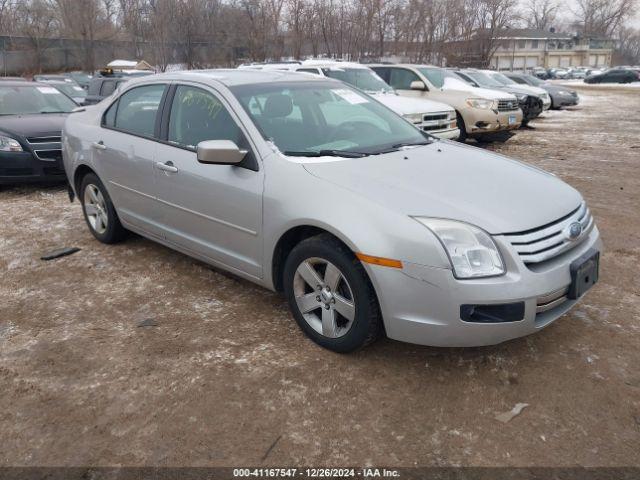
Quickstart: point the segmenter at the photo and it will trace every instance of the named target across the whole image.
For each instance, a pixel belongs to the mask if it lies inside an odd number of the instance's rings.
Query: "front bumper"
[[[570,263],[591,249],[601,250],[602,246],[598,230],[594,228],[580,245],[530,270],[521,260],[508,242],[499,236],[493,238],[504,255],[508,273],[499,277],[469,280],[456,280],[450,269],[436,268],[414,264],[404,263],[402,269],[365,265],[378,295],[388,337],[401,341],[425,345],[447,347],[464,347],[492,345],[534,333],[549,325],[573,307],[578,300],[566,300],[544,311],[538,306],[549,302],[555,292],[562,291],[571,283]],[[524,302],[524,319],[517,321],[494,323],[474,323],[461,320],[461,305],[470,304],[492,305],[513,303]]]
[[[509,130],[513,130],[519,128],[522,122],[523,117],[522,110],[501,111],[474,109],[467,109],[462,113],[468,135],[470,136],[487,134]],[[509,116],[515,116],[515,123],[509,124]]]
[[[61,158],[49,159],[39,159],[32,153],[28,151],[22,152],[0,152],[0,183],[5,185],[9,184],[51,182],[66,181],[66,176]]]
[[[455,140],[459,138],[460,134],[460,130],[457,128],[442,131],[428,132],[435,136],[442,139]]]
[[[558,108],[568,106],[573,106],[578,105],[579,101],[578,95],[564,95],[554,94],[552,97],[553,103],[553,107]]]

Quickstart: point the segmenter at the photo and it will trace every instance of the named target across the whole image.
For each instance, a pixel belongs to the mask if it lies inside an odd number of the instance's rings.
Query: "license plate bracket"
[[[599,273],[599,262],[600,252],[594,249],[590,250],[570,264],[571,282],[568,294],[568,299],[578,299],[592,287],[598,281]]]
[[[508,124],[511,125],[515,125],[516,123],[516,115],[509,115],[508,120]]]

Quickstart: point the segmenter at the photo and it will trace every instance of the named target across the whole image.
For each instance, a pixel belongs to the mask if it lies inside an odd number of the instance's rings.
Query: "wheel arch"
[[[352,252],[355,253],[354,246],[340,235],[330,229],[321,226],[310,224],[304,224],[291,227],[283,233],[280,236],[275,244],[272,254],[271,261],[271,281],[275,290],[279,292],[283,292],[283,278],[284,266],[289,253],[297,244],[306,239],[322,234],[328,234],[335,238],[343,244]]]
[[[86,175],[92,173],[97,176],[98,176],[96,172],[89,166],[85,164],[80,164],[75,170],[73,176],[73,186],[77,196],[79,197],[80,193],[79,192],[82,180]]]

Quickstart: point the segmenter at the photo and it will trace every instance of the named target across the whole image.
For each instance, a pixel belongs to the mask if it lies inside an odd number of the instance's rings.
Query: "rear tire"
[[[375,341],[383,331],[380,310],[374,289],[361,263],[347,247],[330,234],[323,234],[304,240],[293,248],[286,260],[283,276],[284,291],[294,318],[305,334],[320,346],[339,353],[347,353],[361,348]]]
[[[89,229],[95,238],[102,243],[109,244],[117,243],[126,237],[127,232],[121,224],[109,195],[101,180],[94,173],[89,173],[82,178],[80,185],[79,199],[82,206],[84,217]]]

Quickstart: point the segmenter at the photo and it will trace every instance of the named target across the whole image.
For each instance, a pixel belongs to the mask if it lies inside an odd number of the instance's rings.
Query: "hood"
[[[501,90],[515,95],[516,94],[533,95],[535,96],[540,94],[534,93],[529,89],[530,87],[522,85],[506,85],[502,87],[501,86]]]
[[[370,95],[383,104],[395,112],[401,115],[414,114],[431,113],[447,111],[453,111],[453,108],[446,104],[430,100],[415,98],[402,97],[392,93],[376,93]]]
[[[502,91],[472,86],[464,81],[449,77],[445,77],[445,81],[441,90],[449,92],[455,92],[461,95],[466,95],[470,98],[482,98],[494,100],[498,100],[502,99],[515,100],[515,97]]]
[[[429,145],[386,154],[354,159],[305,163],[307,171],[317,177],[342,187],[398,213],[411,216],[423,216],[453,219],[476,225],[493,234],[521,232],[550,223],[568,214],[580,205],[582,198],[579,192],[549,173],[508,158],[473,147],[438,141]]]
[[[521,90],[522,90],[527,93],[535,95],[542,95],[547,93],[545,89],[533,86],[527,85],[517,84],[519,85],[508,85],[508,87],[516,87]]]
[[[14,115],[0,116],[0,131],[10,134],[24,137],[31,136],[60,135],[65,120],[68,114],[30,114],[26,115]]]

